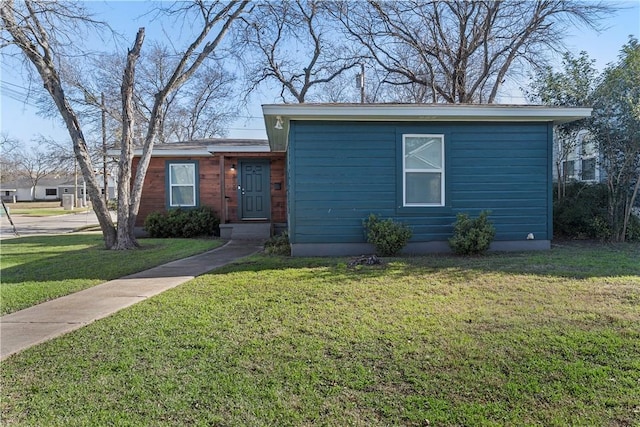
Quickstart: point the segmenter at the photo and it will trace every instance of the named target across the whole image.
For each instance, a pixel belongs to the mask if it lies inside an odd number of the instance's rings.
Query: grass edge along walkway
[[[261,250],[262,246],[254,242],[228,242],[223,246],[207,252],[161,265],[138,273],[114,280],[4,316],[0,320],[0,334],[2,341],[0,352],[0,359],[4,359],[27,348],[67,333],[149,298],[188,281],[199,275]]]
[[[30,236],[4,240],[1,244],[0,273],[2,281],[0,304],[0,314],[4,315],[16,311],[88,288],[107,281],[145,270],[172,261],[207,251],[223,245],[223,241],[214,239],[140,239],[141,249],[129,251],[110,251],[105,249],[101,235],[74,233],[54,236]]]

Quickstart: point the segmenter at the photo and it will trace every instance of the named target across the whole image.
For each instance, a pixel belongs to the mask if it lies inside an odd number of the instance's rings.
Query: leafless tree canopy
[[[74,158],[70,145],[64,147],[51,140],[41,136],[30,145],[26,145],[23,141],[14,140],[3,134],[2,139],[3,152],[1,157],[3,182],[24,178],[31,184],[31,199],[35,200],[35,188],[42,179],[54,177],[61,174],[69,174],[73,169]],[[8,173],[5,177],[5,168]]]
[[[280,98],[285,102],[293,101],[300,103],[311,100],[320,100],[323,94],[317,90],[359,64],[362,60],[358,52],[345,44],[335,29],[334,21],[328,11],[329,3],[317,0],[295,0],[283,2],[277,1],[260,3],[244,21],[244,25],[237,35],[240,44],[245,45],[242,60],[246,65],[250,92],[262,83],[275,83],[280,89]]]
[[[17,54],[23,55],[37,72],[66,126],[73,144],[75,155],[87,185],[93,206],[101,226],[107,249],[129,249],[137,246],[133,228],[139,207],[142,188],[154,144],[161,133],[162,120],[169,100],[182,87],[203,67],[208,59],[217,51],[233,23],[245,10],[248,1],[206,2],[198,0],[188,3],[176,3],[170,8],[162,12],[181,22],[188,22],[192,38],[187,46],[177,49],[179,53],[166,74],[166,80],[157,86],[152,96],[153,102],[149,107],[145,131],[141,134],[142,154],[134,177],[132,172],[134,133],[136,118],[135,87],[137,62],[142,50],[145,31],[141,27],[128,54],[120,87],[121,100],[120,117],[122,127],[118,182],[124,185],[119,185],[117,230],[112,221],[105,202],[100,196],[99,188],[77,107],[64,91],[68,87],[60,75],[66,59],[78,52],[82,52],[78,38],[86,28],[95,26],[97,22],[91,19],[76,2],[71,3],[27,0],[17,3],[7,0],[0,3],[0,14],[3,24],[2,43],[18,47]],[[91,102],[90,98],[91,92],[87,91],[85,101]],[[131,188],[125,184],[131,182]]]
[[[225,70],[219,61],[208,59],[183,86],[169,95],[165,101],[159,128],[158,142],[163,143],[208,138],[225,134],[225,128],[235,112],[233,98],[235,77]],[[139,63],[135,98],[140,117],[140,123],[147,123],[155,101],[154,96],[166,83],[170,77],[170,72],[176,67],[178,57],[167,46],[154,43],[142,56]]]
[[[563,34],[570,23],[595,27],[600,18],[611,11],[607,4],[592,2],[572,2],[560,0],[449,1],[432,1],[410,0],[388,2],[369,0],[365,2],[340,2],[331,10],[342,23],[346,36],[365,47],[385,75],[384,81],[391,85],[405,88],[402,95],[410,97],[399,101],[461,103],[495,103],[501,86],[507,77],[525,64],[536,65],[543,63],[549,51],[559,48]]]

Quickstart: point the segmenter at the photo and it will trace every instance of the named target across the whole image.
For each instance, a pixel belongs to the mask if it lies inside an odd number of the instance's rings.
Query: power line
[[[36,108],[38,107],[36,104],[29,100],[29,97],[23,93],[10,88],[3,88],[1,93],[9,98],[29,106]]]
[[[24,90],[28,90],[28,89],[22,86],[18,85],[17,84],[6,81],[0,81],[1,84],[4,85],[8,85],[13,86],[19,89]]]
[[[9,98],[29,106],[37,108],[38,107],[35,103],[31,101],[28,95],[28,89],[16,84],[10,82],[4,81],[0,81],[2,88],[1,93]]]

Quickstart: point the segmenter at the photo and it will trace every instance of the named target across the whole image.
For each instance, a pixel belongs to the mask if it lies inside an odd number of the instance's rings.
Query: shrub
[[[629,221],[626,232],[626,238],[625,236],[626,241],[631,242],[640,242],[640,217],[633,214],[629,217]]]
[[[379,219],[375,214],[371,214],[363,222],[368,242],[374,245],[376,249],[376,254],[380,256],[393,256],[399,253],[401,249],[405,247],[412,235],[411,229],[405,224],[397,222],[390,218],[385,220]]]
[[[595,216],[589,223],[588,236],[594,238],[604,241],[611,239],[612,233],[611,228],[605,218],[601,216]]]
[[[555,237],[578,239],[597,239],[606,240],[612,236],[607,214],[607,189],[605,184],[570,183],[566,185],[565,196],[560,200],[554,199],[553,225]]]
[[[281,234],[276,236],[271,237],[265,244],[265,251],[267,254],[289,256],[291,253],[291,249],[287,231]]]
[[[495,229],[492,223],[488,219],[489,211],[482,211],[476,219],[471,219],[466,213],[458,213],[456,221],[454,224],[454,235],[449,241],[450,246],[454,252],[459,255],[470,255],[481,254],[487,251],[495,236]]]
[[[150,237],[157,238],[190,238],[202,236],[211,236],[215,234],[220,222],[213,209],[205,206],[191,209],[178,208],[170,210],[166,212],[154,212],[148,215],[144,223],[144,229],[149,233]]]

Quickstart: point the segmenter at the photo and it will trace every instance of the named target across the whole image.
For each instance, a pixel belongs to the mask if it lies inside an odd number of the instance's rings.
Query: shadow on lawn
[[[331,277],[335,279],[364,275],[375,277],[408,272],[428,273],[444,269],[454,269],[459,271],[462,276],[478,271],[585,279],[599,277],[640,276],[640,244],[615,244],[572,242],[564,242],[560,244],[554,244],[550,251],[488,253],[482,256],[466,257],[444,254],[382,258],[383,265],[347,267],[348,262],[355,257],[329,258],[301,258],[260,256],[252,259],[238,262],[214,271],[208,274],[223,274],[233,271],[259,271],[304,268],[312,268],[311,275]]]
[[[93,234],[75,235],[37,236],[32,236],[2,241],[2,264],[10,267],[3,267],[1,271],[3,283],[8,284],[27,282],[60,281],[71,280],[95,280],[108,281],[155,267],[158,263],[144,254],[149,250],[155,249],[162,245],[140,239],[141,248],[129,253],[118,251],[106,250],[101,235]],[[20,245],[22,252],[10,247]],[[70,246],[79,246],[77,250],[68,250]],[[62,252],[54,248],[68,247]]]

